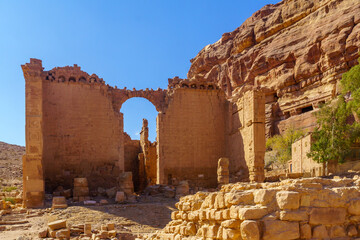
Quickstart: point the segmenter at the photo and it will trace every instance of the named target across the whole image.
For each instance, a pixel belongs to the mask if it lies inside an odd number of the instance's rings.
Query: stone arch
[[[143,90],[136,90],[118,89],[114,89],[115,91],[113,98],[114,107],[116,111],[120,111],[122,104],[127,100],[135,97],[144,98],[151,102],[155,107],[158,112],[164,112],[166,105],[166,90],[159,89],[157,90],[147,90],[149,89]]]
[[[59,75],[58,81],[61,82],[65,82],[65,78],[62,74],[60,77]]]
[[[86,83],[87,81],[85,77],[83,76],[81,76],[78,81],[78,82],[82,82]]]

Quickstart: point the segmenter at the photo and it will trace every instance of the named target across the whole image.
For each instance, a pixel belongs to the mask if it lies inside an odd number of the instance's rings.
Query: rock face
[[[191,60],[192,64],[188,73],[189,80],[215,83],[227,93],[228,97],[236,94],[236,89],[244,84],[265,87],[267,91],[266,104],[267,134],[274,134],[285,129],[291,122],[304,128],[311,128],[315,121],[310,114],[302,114],[318,107],[318,103],[329,100],[337,94],[337,81],[341,78],[341,74],[357,63],[360,41],[360,2],[356,0],[285,0],[277,4],[265,6],[255,13],[233,32],[224,34],[220,40],[202,49],[195,58]]]

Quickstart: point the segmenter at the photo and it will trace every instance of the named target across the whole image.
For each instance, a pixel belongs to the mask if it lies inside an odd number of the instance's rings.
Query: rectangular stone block
[[[74,178],[74,187],[88,187],[88,183],[87,178]]]
[[[48,223],[48,227],[52,230],[55,231],[53,230],[63,229],[61,228],[66,228],[66,220],[58,220],[56,221],[55,221]]]
[[[26,191],[29,192],[39,192],[44,191],[44,181],[41,179],[27,179],[29,180],[24,180],[26,181],[25,186],[26,184]]]
[[[73,196],[76,197],[82,197],[89,196],[89,188],[87,187],[74,187],[73,192]]]
[[[316,225],[320,224],[327,225],[331,225],[342,224],[345,222],[346,214],[346,209],[344,208],[313,208],[310,213],[310,224]]]
[[[275,220],[271,221],[264,221],[264,232],[263,239],[266,240],[284,240],[297,239],[300,237],[299,224],[298,222],[290,222],[284,221]]]

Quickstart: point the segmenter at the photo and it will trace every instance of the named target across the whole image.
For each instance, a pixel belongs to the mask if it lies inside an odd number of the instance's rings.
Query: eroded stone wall
[[[258,183],[252,184],[240,183],[224,185],[220,192],[199,192],[194,195],[182,197],[176,205],[178,210],[171,213],[172,220],[161,232],[148,237],[147,239],[189,239],[250,239],[254,240],[259,239],[269,240],[282,239],[354,239],[360,236],[359,224],[360,220],[360,180],[358,175],[353,178],[335,179],[314,178],[290,180],[272,183]]]
[[[139,176],[139,161],[138,156],[141,151],[140,142],[139,140],[132,140],[128,134],[124,132],[124,166],[125,172],[132,172],[132,176],[134,184],[135,191],[137,191],[139,188],[140,181]]]
[[[43,94],[44,150],[43,161],[46,185],[48,190],[52,190],[58,186],[63,186],[69,189],[72,185],[72,179],[78,177],[87,177],[90,189],[100,187],[109,188],[116,185],[116,177],[120,172],[124,170],[124,161],[123,156],[120,157],[120,148],[123,147],[123,135],[122,116],[113,109],[111,96],[108,92],[108,86],[99,83],[63,82],[58,82],[44,81],[43,86]],[[77,73],[70,74],[77,79],[79,74]],[[73,68],[68,71],[75,71]]]
[[[225,123],[227,104],[223,92],[217,89],[202,89],[186,88],[182,87],[175,90],[169,102],[166,113],[158,115],[158,138],[159,150],[158,154],[159,158],[159,183],[164,184],[171,184],[173,178],[177,181],[183,180],[187,180],[200,186],[217,186],[216,179],[217,162],[220,157],[224,156],[226,152],[225,145]]]
[[[322,176],[325,174],[325,170],[326,166],[324,163],[318,163],[311,158],[310,159],[307,155],[310,151],[311,146],[312,142],[311,134],[308,135],[300,139],[292,144],[292,158],[290,164],[290,172],[297,173],[309,173],[313,176]]]
[[[244,87],[235,98],[232,108],[229,113],[230,115],[228,122],[227,152],[230,158],[230,168],[232,174],[238,175],[239,180],[264,181],[264,166],[265,144],[265,94],[259,89],[255,89],[251,87]]]

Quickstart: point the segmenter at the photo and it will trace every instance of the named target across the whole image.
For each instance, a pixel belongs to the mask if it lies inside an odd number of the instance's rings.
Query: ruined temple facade
[[[87,177],[90,190],[100,187],[107,188],[117,186],[119,174],[126,171],[133,172],[135,187],[151,184],[173,184],[177,181],[187,180],[193,185],[207,187],[217,187],[217,163],[220,157],[229,158],[230,174],[240,174],[244,180],[264,181],[265,123],[265,95],[261,89],[250,87],[239,88],[237,95],[227,98],[225,92],[214,84],[177,78],[169,79],[168,90],[138,90],[118,89],[105,84],[103,80],[94,74],[90,75],[82,71],[78,65],[59,67],[44,72],[41,60],[30,58],[30,62],[22,66],[26,83],[26,154],[23,159],[24,171],[24,197],[26,207],[42,206],[45,191],[53,191],[57,186],[72,187],[73,179],[77,177]],[[150,101],[158,111],[157,122],[157,138],[155,143],[149,142],[147,135],[147,124],[144,120],[140,141],[131,139],[123,130],[123,115],[120,111],[122,104],[131,97],[141,97]]]

